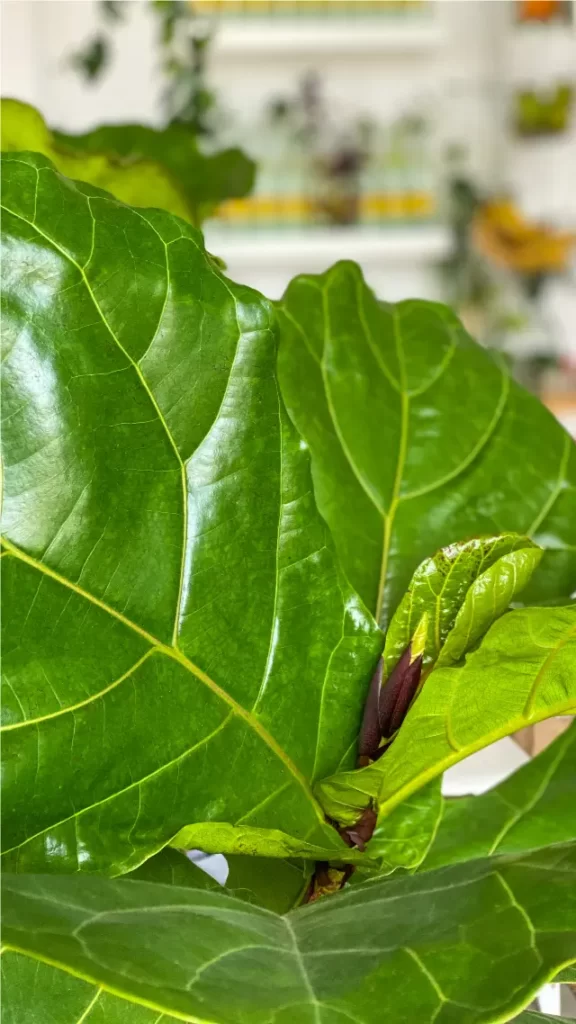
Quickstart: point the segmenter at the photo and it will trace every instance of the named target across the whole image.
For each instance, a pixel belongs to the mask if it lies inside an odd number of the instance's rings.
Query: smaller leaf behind
[[[444,865],[496,854],[515,853],[576,839],[576,722],[560,736],[544,751],[495,788],[481,796],[446,801],[444,816],[433,845],[423,865],[425,870],[431,870]]]
[[[366,853],[369,858],[379,862],[379,874],[389,874],[399,868],[412,871],[418,868],[424,860],[433,841],[441,821],[445,802],[441,792],[441,777],[428,783],[397,807],[388,815],[379,815],[373,836],[366,847]]]
[[[205,822],[195,825],[187,826],[180,830],[171,842],[171,846],[177,849],[200,849],[207,853],[221,853],[225,855],[244,855],[250,857],[280,859],[294,857],[310,860],[326,860],[348,862],[359,862],[364,859],[359,852],[347,846],[333,828],[326,824],[324,828],[318,828],[315,834],[325,840],[324,845],[315,844],[300,840],[276,829],[265,829],[222,822]]]
[[[227,856],[228,875],[223,885],[192,861],[182,851],[166,848],[123,878],[192,888],[208,891],[220,892],[280,914],[285,913],[297,906],[306,891],[312,872],[312,862],[293,859],[276,859],[238,855]]]

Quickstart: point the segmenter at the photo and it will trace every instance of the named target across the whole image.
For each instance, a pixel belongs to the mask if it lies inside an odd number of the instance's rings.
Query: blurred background
[[[254,163],[225,169],[216,198],[201,209],[209,249],[226,261],[230,275],[278,298],[296,272],[323,270],[340,257],[356,259],[381,298],[433,297],[455,304],[474,336],[507,354],[515,373],[576,433],[576,103],[576,4],[569,0],[255,0],[187,3],[179,0],[4,0],[2,7],[2,94],[34,105],[65,143],[102,148],[93,130],[107,124],[187,127],[204,155],[216,157],[209,175],[219,176],[219,155],[238,146]],[[138,138],[130,146],[114,144],[125,161],[138,157]]]

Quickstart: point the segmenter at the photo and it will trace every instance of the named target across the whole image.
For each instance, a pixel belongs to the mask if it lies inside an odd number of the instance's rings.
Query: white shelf
[[[424,225],[372,228],[325,228],[260,232],[232,232],[208,226],[205,232],[207,249],[232,264],[252,267],[295,266],[306,270],[313,265],[327,266],[339,259],[349,259],[361,262],[433,262],[446,256],[451,244],[449,231],[442,225]]]
[[[262,56],[328,54],[380,53],[418,54],[438,47],[442,36],[440,26],[434,17],[414,19],[341,19],[336,20],[304,18],[300,21],[276,21],[255,19],[244,22],[224,19],[217,27],[213,45],[214,56]]]

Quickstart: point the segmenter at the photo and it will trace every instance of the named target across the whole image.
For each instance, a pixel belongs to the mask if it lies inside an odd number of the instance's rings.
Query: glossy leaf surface
[[[197,224],[222,200],[247,195],[253,187],[255,165],[241,150],[233,149],[207,156],[200,152],[194,134],[183,125],[175,125],[161,131],[138,125],[109,125],[83,136],[70,136],[51,131],[40,114],[33,107],[15,100],[2,100],[2,151],[37,151],[50,158],[63,174],[107,190],[123,202],[134,206],[160,208]]]
[[[568,597],[576,590],[576,445],[545,408],[513,382],[488,353],[472,341],[454,315],[440,304],[410,300],[393,305],[378,302],[354,264],[341,262],[321,276],[299,276],[290,285],[281,304],[282,336],[279,359],[281,387],[289,412],[311,451],[315,490],[320,510],[329,524],[350,581],[383,624],[387,626],[419,563],[447,544],[511,531],[530,536],[547,551],[523,599],[528,603]]]
[[[568,731],[559,736],[549,747],[492,790],[481,796],[446,801],[443,818],[433,846],[425,861],[426,871],[447,864],[500,853],[519,853],[556,843],[576,840],[576,723]]]
[[[341,1024],[351,1017],[358,1024],[432,1022],[439,1024],[475,1024],[510,1019],[529,1003],[537,989],[576,955],[576,867],[574,847],[556,847],[525,858],[495,858],[401,879],[369,882],[281,917],[215,893],[92,877],[20,876],[4,878],[4,942],[13,949],[50,961],[96,984],[164,1013],[211,1024],[246,1024],[273,1019],[281,1024]]]
[[[276,350],[271,308],[256,292],[227,282],[205,254],[199,233],[165,213],[130,210],[97,190],[62,179],[43,157],[18,155],[4,157],[4,371],[4,617],[4,845],[11,868],[119,873],[133,869],[167,843],[185,825],[220,822],[282,831],[305,843],[347,850],[312,795],[311,781],[353,760],[365,692],[383,641],[377,628],[339,570],[327,531],[314,506],[307,459],[279,401],[274,373]]]
[[[316,786],[319,797],[329,816],[345,824],[355,822],[359,811],[372,802],[379,806],[381,817],[452,765],[497,740],[535,722],[551,717],[576,713],[576,604],[566,607],[545,609],[530,608],[509,612],[493,625],[477,650],[467,656],[464,664],[435,670],[430,674],[393,743],[380,759],[362,770],[340,773]]]

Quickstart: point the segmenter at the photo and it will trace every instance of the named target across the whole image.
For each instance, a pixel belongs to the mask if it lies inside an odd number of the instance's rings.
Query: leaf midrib
[[[311,790],[309,783],[283,749],[257,718],[242,706],[178,648],[166,644],[103,601],[21,550],[5,538],[1,538],[1,542],[10,554],[53,579],[113,617],[138,634],[149,643],[154,650],[170,658],[182,666],[205,685],[230,707],[233,713],[244,720],[253,729],[284,765],[304,791],[321,823],[325,825],[325,817]]]

